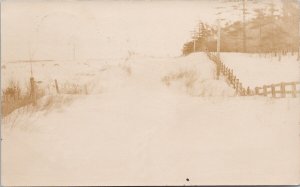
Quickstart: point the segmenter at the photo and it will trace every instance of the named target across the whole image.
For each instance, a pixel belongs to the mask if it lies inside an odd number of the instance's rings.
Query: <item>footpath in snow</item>
[[[89,80],[92,86],[91,93],[86,96],[79,96],[71,103],[47,112],[41,111],[30,114],[25,113],[13,120],[17,112],[11,114],[11,119],[2,124],[2,135],[1,168],[3,185],[117,185],[176,185],[219,184],[243,184],[298,183],[299,172],[298,167],[300,154],[298,150],[300,142],[299,135],[299,119],[298,114],[299,98],[274,99],[261,97],[235,97],[235,92],[222,80],[215,80],[214,66],[202,52],[185,57],[161,59],[134,56],[115,65],[106,66],[105,70],[93,72]],[[77,73],[87,70],[79,68]]]

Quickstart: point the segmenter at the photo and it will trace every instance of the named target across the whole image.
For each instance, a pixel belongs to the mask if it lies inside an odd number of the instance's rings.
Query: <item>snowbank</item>
[[[235,95],[234,90],[227,85],[223,80],[216,80],[215,73],[215,66],[211,63],[204,53],[193,53],[188,56],[184,57],[180,57],[172,59],[158,59],[148,58],[147,60],[143,60],[143,57],[134,57],[128,62],[132,68],[133,74],[138,73],[140,77],[138,79],[145,79],[156,81],[151,84],[155,85],[159,85],[158,81],[160,81],[171,89],[175,92],[179,92],[186,93],[192,96],[231,96]]]

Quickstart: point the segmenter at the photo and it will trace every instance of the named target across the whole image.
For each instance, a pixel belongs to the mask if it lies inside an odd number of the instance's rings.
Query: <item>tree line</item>
[[[296,0],[282,0],[281,12],[278,15],[279,10],[275,8],[274,4],[272,3],[267,4],[261,8],[254,9],[254,17],[244,22],[242,21],[226,22],[221,28],[221,43],[220,52],[236,52],[259,53],[270,53],[275,55],[280,54],[285,54],[289,52],[294,53],[298,52],[299,43],[300,39],[299,34],[300,24],[300,17],[299,2]],[[218,27],[201,22],[200,22],[197,30],[192,40],[186,42],[183,46],[182,53],[186,55],[195,51],[216,51],[217,45],[217,37]],[[243,35],[246,30],[246,37]]]

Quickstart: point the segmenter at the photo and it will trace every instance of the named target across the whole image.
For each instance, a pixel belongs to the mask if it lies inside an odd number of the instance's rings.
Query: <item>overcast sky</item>
[[[73,59],[75,53],[75,59],[91,59],[113,57],[121,57],[125,55],[130,51],[146,55],[161,56],[180,56],[182,46],[190,37],[190,32],[197,24],[199,20],[210,23],[215,23],[216,17],[216,7],[223,5],[225,4],[218,1],[201,0],[153,1],[61,1],[20,1],[3,1],[1,7],[2,60],[7,61],[15,60],[38,59],[68,60]],[[241,16],[241,12],[234,12],[230,11],[230,19]]]

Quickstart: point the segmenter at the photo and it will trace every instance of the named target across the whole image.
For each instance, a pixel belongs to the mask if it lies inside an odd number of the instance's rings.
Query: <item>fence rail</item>
[[[264,85],[261,87],[255,87],[255,95],[269,96],[270,95],[275,98],[280,97],[283,98],[287,96],[288,94],[292,96],[293,97],[297,97],[297,94],[300,94],[300,92],[299,88],[297,90],[297,86],[298,84],[298,88],[300,84],[300,82],[284,82],[275,84],[268,85]],[[279,96],[278,95],[279,93]]]
[[[217,80],[221,74],[225,77],[228,84],[236,90],[237,95],[246,96],[260,95],[261,96],[270,96],[274,98],[283,98],[287,96],[287,95],[291,95],[293,97],[297,97],[298,94],[300,94],[300,82],[284,82],[273,84],[268,85],[264,85],[261,87],[254,87],[256,88],[252,89],[249,87],[245,88],[239,78],[235,75],[234,76],[233,70],[228,67],[223,63],[221,61],[216,55],[210,52],[207,52],[207,54],[210,60],[211,60],[215,63],[217,71]],[[280,94],[280,96],[277,95]],[[297,87],[298,84],[298,89]]]

